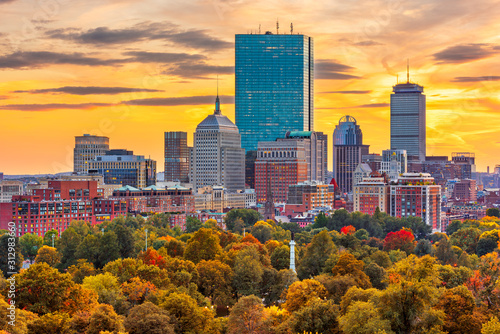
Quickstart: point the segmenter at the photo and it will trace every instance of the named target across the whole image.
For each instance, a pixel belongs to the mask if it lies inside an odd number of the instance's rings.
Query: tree
[[[267,333],[267,314],[264,310],[264,306],[261,300],[257,296],[251,295],[239,299],[239,300],[231,310],[228,322],[228,334],[262,334]]]
[[[412,232],[404,229],[397,232],[389,232],[384,240],[384,250],[400,250],[405,251],[407,255],[411,254],[413,252],[416,242],[413,240],[415,239]]]
[[[374,287],[381,290],[385,289],[387,287],[387,283],[385,281],[387,277],[387,273],[385,269],[377,265],[376,263],[372,262],[365,267],[364,271],[367,276],[368,276],[373,287]]]
[[[261,214],[258,211],[250,209],[234,209],[229,211],[226,216],[224,221],[227,229],[233,231],[235,224],[238,219],[241,219],[243,223],[243,227],[247,227],[252,226],[258,221],[263,219]]]
[[[27,233],[25,234],[19,238],[19,242],[21,249],[21,251],[24,257],[33,260],[37,254],[38,250],[42,247],[43,241],[42,237],[29,233]]]
[[[109,331],[114,333],[119,332],[124,330],[121,318],[116,313],[110,305],[104,304],[100,304],[92,313],[89,320],[89,325],[85,334],[99,334],[103,331]]]
[[[127,258],[133,256],[135,248],[134,247],[134,237],[131,228],[124,226],[118,223],[114,229],[114,233],[116,234],[121,258]]]
[[[337,263],[332,270],[333,276],[342,276],[349,275],[353,277],[359,287],[366,288],[371,288],[370,278],[363,272],[364,263],[361,261],[356,259],[352,254],[348,253],[343,253],[340,257]]]
[[[461,229],[463,226],[462,222],[459,220],[454,220],[450,223],[449,223],[446,229],[446,234],[451,236],[454,233]]]
[[[110,297],[115,298],[121,293],[119,284],[117,278],[111,274],[107,272],[103,274],[99,274],[95,276],[89,276],[84,278],[82,286],[87,289],[94,291],[99,297],[98,302],[113,305],[115,300],[110,300],[109,296]]]
[[[97,263],[95,264],[97,268],[101,268],[105,266],[109,262],[113,261],[120,258],[120,247],[117,236],[114,232],[110,231],[111,232],[105,232],[99,239],[98,248]]]
[[[252,247],[246,247],[238,252],[235,259],[234,266],[233,286],[237,292],[239,296],[250,295],[257,295],[259,292],[259,288],[262,281],[262,276],[264,272],[263,266],[260,260],[260,255],[256,246]]]
[[[286,245],[282,245],[278,247],[272,252],[270,259],[272,265],[276,270],[287,269],[290,267],[290,248]]]
[[[58,253],[56,248],[51,247],[47,246],[42,246],[39,250],[37,255],[35,259],[35,263],[46,263],[53,267],[60,263],[61,258],[61,254],[59,252]]]
[[[453,246],[457,246],[468,253],[471,254],[475,253],[480,236],[482,232],[478,229],[473,227],[463,228],[452,234],[450,238],[450,241]]]
[[[202,260],[213,260],[218,255],[222,254],[222,249],[219,243],[219,239],[216,233],[210,229],[202,228],[194,233],[193,237],[188,241],[184,254],[184,258],[193,262],[196,263],[200,262]]]
[[[49,246],[56,246],[56,242],[58,241],[59,232],[55,229],[48,230],[50,231],[45,232],[43,239],[43,244]],[[54,241],[54,245],[53,243]]]
[[[80,235],[72,227],[68,227],[61,235],[61,239],[58,241],[57,246],[58,251],[62,254],[61,262],[59,266],[61,269],[65,269],[72,265],[76,264],[76,256],[77,250],[80,244],[82,239]]]
[[[213,304],[220,306],[224,306],[232,304],[232,296],[231,285],[233,276],[233,272],[230,266],[219,261],[215,260],[207,261],[203,260],[198,263],[196,267],[199,274],[198,282],[198,286],[202,294],[210,298]]]
[[[149,281],[142,279],[138,277],[134,277],[127,282],[123,283],[121,287],[123,294],[127,297],[128,301],[134,305],[143,303],[146,298],[149,294],[153,294],[156,292],[156,288],[154,284]]]
[[[325,265],[325,263],[331,254],[337,250],[332,240],[327,231],[322,231],[313,237],[311,244],[307,246],[306,251],[304,256],[301,260],[297,271],[298,277],[302,279],[319,275]]]
[[[145,302],[144,304],[134,306],[130,311],[124,323],[125,329],[130,334],[174,334],[174,326],[168,312],[149,302]]]
[[[35,319],[27,324],[28,332],[31,334],[36,334],[59,333],[69,333],[71,329],[70,316],[65,313],[56,312],[52,313],[49,313]]]
[[[324,299],[327,295],[327,291],[325,287],[319,282],[315,280],[311,279],[304,279],[306,280],[294,282],[288,289],[286,295],[286,301],[283,306],[288,312],[292,313],[298,310],[302,307],[306,305],[311,301],[317,299]]]
[[[432,254],[432,245],[430,241],[426,239],[423,239],[419,240],[414,250],[415,255],[420,256],[422,256]]]
[[[492,317],[488,322],[483,324],[481,331],[481,334],[499,334],[500,332],[500,322],[497,317]]]
[[[313,278],[320,282],[327,289],[328,295],[328,299],[333,300],[336,304],[340,303],[342,298],[351,287],[356,287],[358,286],[355,280],[352,276],[348,275],[342,276],[333,276],[329,274],[322,274]]]
[[[5,234],[0,237],[0,267],[5,277],[9,277],[11,272],[19,272],[22,267],[22,264],[24,260],[19,243],[19,238],[12,236],[9,234]],[[15,257],[13,259],[9,254],[15,254]]]
[[[347,308],[347,312],[339,318],[340,329],[346,334],[357,334],[364,333],[362,334],[392,333],[390,322],[382,318],[374,304],[369,301],[356,301]]]
[[[438,246],[437,246],[435,255],[438,260],[439,260],[441,264],[445,265],[448,264],[452,265],[456,265],[458,259],[457,258],[456,254],[454,253],[448,240],[444,238],[439,241]]]
[[[484,237],[481,237],[478,242],[476,248],[476,253],[478,256],[482,256],[489,253],[493,252],[498,246],[498,239],[493,236],[488,236]]]
[[[311,302],[294,313],[289,322],[290,327],[294,333],[303,333],[307,332],[327,334],[339,334],[341,333],[337,319],[339,308],[333,301],[316,299]]]
[[[471,292],[463,285],[451,289],[447,289],[440,298],[436,306],[438,308],[444,311],[446,315],[443,329],[450,333],[464,334],[473,333],[479,333],[481,328],[481,323],[476,315],[473,314],[475,309],[475,301]]]
[[[340,232],[343,234],[347,234],[351,235],[355,233],[356,232],[356,228],[354,226],[350,225],[346,226],[345,226],[341,228]]]
[[[273,229],[268,223],[263,221],[259,221],[253,226],[251,230],[251,234],[263,244],[272,238]]]
[[[93,263],[96,268],[99,268],[98,262],[99,252],[99,238],[95,235],[87,235],[81,242],[76,249],[75,257],[79,259],[86,259],[88,262]],[[74,259],[71,264],[73,264],[77,261]]]
[[[321,212],[316,216],[314,224],[313,223],[312,228],[318,228],[327,227],[328,220],[324,212]]]
[[[73,265],[68,268],[68,273],[70,273],[75,283],[80,284],[82,283],[84,278],[88,276],[92,276],[96,274],[96,272],[95,268],[92,263],[88,263],[85,259],[79,259],[76,265]]]
[[[197,231],[201,228],[203,227],[203,223],[198,219],[192,216],[188,216],[186,221],[186,225],[185,232],[188,233],[193,233]]]
[[[487,216],[500,217],[500,210],[498,208],[492,207],[494,208],[489,208],[486,210],[486,214]]]

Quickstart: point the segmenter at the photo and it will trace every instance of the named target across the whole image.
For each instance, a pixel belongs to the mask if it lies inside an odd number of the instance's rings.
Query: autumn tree
[[[37,254],[39,249],[42,247],[43,241],[42,237],[29,233],[25,234],[19,238],[19,242],[23,256],[26,258],[33,260]]]
[[[353,277],[359,287],[366,288],[371,288],[370,278],[363,272],[364,263],[361,261],[356,259],[352,254],[348,253],[343,253],[340,257],[337,263],[334,267],[332,271],[333,276],[344,276],[349,275]]]
[[[35,263],[46,263],[53,267],[60,263],[61,258],[61,254],[59,252],[58,253],[56,248],[51,247],[47,246],[42,246],[39,250],[37,255],[35,259]]]
[[[11,272],[19,272],[22,266],[24,259],[21,252],[21,248],[19,244],[19,238],[11,236],[7,233],[0,237],[0,267],[5,277],[9,277]],[[8,255],[13,253],[17,256],[13,259]],[[13,263],[9,261],[15,261]]]
[[[207,261],[203,260],[198,263],[196,267],[199,274],[198,282],[198,286],[202,294],[210,298],[213,304],[220,306],[232,304],[232,292],[231,286],[233,275],[233,271],[228,265],[216,260]]]
[[[481,323],[479,317],[474,313],[475,309],[475,301],[471,292],[463,285],[447,290],[440,297],[436,307],[444,311],[446,315],[443,329],[450,333],[464,334],[475,333],[480,333],[481,327]]]
[[[121,317],[113,310],[112,306],[105,304],[101,304],[93,311],[91,315],[89,320],[89,324],[87,330],[84,334],[99,334],[103,331],[109,331],[115,333],[119,332],[124,330]]]
[[[267,314],[264,310],[264,306],[262,303],[261,299],[254,295],[251,295],[240,298],[238,302],[232,307],[228,322],[228,334],[263,334],[267,333]]]
[[[201,228],[201,229],[194,233],[193,237],[188,241],[184,254],[184,258],[193,262],[196,264],[202,260],[213,260],[218,255],[222,253],[222,249],[219,243],[219,239],[216,233],[210,229]]]
[[[450,242],[453,246],[457,246],[468,253],[471,254],[475,253],[480,236],[482,232],[478,229],[473,227],[463,228],[454,233],[450,237]]]
[[[327,334],[340,334],[341,332],[339,328],[338,320],[337,320],[339,308],[332,300],[326,300],[316,299],[311,301],[311,302],[294,313],[288,323],[293,333],[303,333],[307,332]]]
[[[341,228],[340,232],[343,234],[347,234],[351,235],[355,233],[356,232],[356,228],[354,226],[350,225],[346,226],[345,226]]]
[[[27,324],[27,329],[30,334],[36,334],[59,333],[70,333],[71,327],[70,316],[65,313],[56,312],[52,313],[49,313],[35,319]]]
[[[235,260],[234,268],[233,285],[239,296],[250,295],[257,295],[259,292],[259,288],[262,281],[262,276],[264,272],[264,267],[260,260],[260,255],[256,247],[246,247],[237,253]]]
[[[450,242],[445,238],[439,241],[436,249],[435,256],[440,262],[441,264],[445,265],[447,264],[452,265],[456,265],[457,261],[458,260],[456,255],[453,251]]]
[[[286,293],[286,301],[283,307],[290,313],[294,312],[298,310],[309,302],[316,299],[324,299],[327,295],[327,291],[323,285],[319,282],[315,280],[311,279],[304,279],[306,280],[294,282],[288,289]]]
[[[404,229],[397,232],[389,232],[384,240],[384,250],[399,250],[404,251],[408,255],[412,253],[415,247],[416,242],[413,240],[415,239],[412,232]]]
[[[84,278],[88,276],[92,276],[96,274],[96,272],[95,268],[93,264],[88,262],[84,259],[79,259],[76,265],[73,265],[68,268],[68,273],[70,273],[73,278],[73,282],[80,284],[82,283]]]
[[[382,318],[375,304],[370,301],[356,301],[347,308],[347,312],[339,318],[339,324],[343,333],[348,334],[354,334],[363,333],[370,334],[385,333],[387,334],[394,333],[391,329],[390,322],[387,320]]]
[[[174,325],[168,312],[149,302],[143,303],[145,304],[133,306],[124,322],[124,325],[129,334],[175,334]]]
[[[336,251],[336,248],[332,240],[327,231],[322,231],[313,237],[311,243],[307,246],[305,254],[301,260],[297,270],[298,277],[302,279],[315,276],[321,273],[326,261],[332,253]]]
[[[80,235],[71,227],[69,227],[62,233],[60,238],[57,243],[57,247],[58,252],[62,255],[61,262],[58,267],[61,269],[65,269],[72,265],[76,264],[77,260],[76,255],[77,249],[82,239]],[[55,235],[57,237],[57,230]],[[45,236],[47,237],[47,233]]]

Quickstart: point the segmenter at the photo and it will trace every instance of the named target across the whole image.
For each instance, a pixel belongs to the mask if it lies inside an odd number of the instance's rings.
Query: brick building
[[[375,172],[366,178],[363,178],[361,182],[354,186],[353,193],[353,211],[358,211],[372,216],[378,206],[381,212],[389,212],[389,185],[386,178],[382,177],[379,173]]]

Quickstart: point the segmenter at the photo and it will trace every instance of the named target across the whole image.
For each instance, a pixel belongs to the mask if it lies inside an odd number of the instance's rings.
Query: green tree
[[[76,264],[77,259],[76,256],[77,249],[80,244],[82,239],[80,235],[72,227],[68,227],[61,235],[61,239],[58,241],[57,246],[58,251],[62,254],[61,262],[59,266],[61,269],[65,269],[72,265]]]
[[[486,214],[487,216],[500,217],[500,210],[498,208],[492,207],[494,208],[489,208],[486,210]]]
[[[432,245],[430,241],[426,239],[423,239],[419,240],[414,250],[414,253],[418,256],[422,256],[432,254]]]
[[[278,247],[272,252],[271,257],[270,256],[272,266],[277,270],[288,269],[290,266],[290,248],[286,245],[282,245]]]
[[[149,302],[145,302],[144,304],[134,306],[130,311],[124,323],[125,328],[129,334],[175,334],[174,326],[168,312]]]
[[[376,305],[369,301],[368,302],[362,301],[356,301],[347,308],[347,312],[339,318],[339,324],[343,333],[348,334],[361,334],[394,333],[391,329],[390,322],[382,318],[377,309]]]
[[[491,237],[487,236],[489,237],[480,238],[477,244],[476,249],[476,253],[479,257],[492,252],[498,247],[498,241],[493,237]]]
[[[36,235],[28,233],[27,233],[22,236],[19,239],[22,254],[26,258],[33,260],[37,254],[43,243],[43,238]]]
[[[289,322],[290,327],[294,333],[307,333],[338,334],[342,333],[339,328],[339,325],[337,320],[339,308],[333,301],[316,299],[311,301],[309,304],[294,312]]]
[[[186,221],[186,225],[185,232],[188,233],[193,233],[197,231],[201,228],[203,227],[203,223],[198,219],[192,216],[188,216]]]
[[[313,223],[312,228],[318,228],[327,227],[328,221],[328,220],[326,216],[323,212],[321,212],[317,215],[319,216],[316,216],[314,224]]]
[[[56,229],[52,229],[46,232],[45,233],[43,239],[43,244],[49,246],[56,246],[56,242],[58,241],[59,235],[58,231]]]
[[[337,250],[330,236],[327,231],[322,231],[313,237],[311,244],[307,246],[305,254],[301,260],[297,270],[298,277],[302,279],[319,275],[322,271],[329,256]]]
[[[5,234],[0,237],[0,267],[5,277],[9,277],[11,272],[19,272],[22,266],[24,260],[19,242],[19,238],[12,236],[9,234]],[[14,258],[8,256],[14,254]]]
[[[458,246],[469,254],[474,254],[476,250],[478,241],[480,236],[482,232],[478,229],[473,227],[463,228],[452,234],[450,238],[450,241],[453,246]]]
[[[119,247],[119,251],[122,258],[130,257],[134,255],[134,237],[131,228],[125,226],[118,223],[114,229],[114,233],[116,234]]]
[[[365,267],[364,271],[367,276],[368,276],[373,287],[374,287],[381,290],[385,289],[387,286],[386,280],[387,278],[387,273],[385,269],[377,265],[376,263],[372,262]]]
[[[462,222],[459,220],[454,220],[450,223],[449,223],[446,229],[446,234],[451,236],[454,233],[461,229],[463,226]]]
[[[105,232],[99,239],[98,246],[97,263],[95,263],[96,267],[100,268],[104,267],[107,263],[115,260],[120,258],[120,247],[117,236],[114,232]]]
[[[194,233],[193,237],[188,241],[184,254],[184,258],[193,262],[196,263],[200,262],[202,260],[213,260],[218,255],[222,254],[222,249],[219,242],[219,238],[215,232],[210,229],[202,228]]]
[[[99,248],[100,244],[99,243],[99,237],[95,235],[87,235],[81,242],[76,249],[75,257],[77,258],[73,260],[72,264],[76,263],[76,259],[85,259],[89,262],[94,264],[95,267],[98,268],[98,264]],[[63,257],[64,259],[64,254]]]
[[[244,225],[243,227],[247,227],[252,226],[258,221],[263,219],[262,215],[258,211],[250,209],[234,209],[229,211],[226,216],[224,221],[227,229],[233,231],[235,224],[238,219],[241,219]]]
[[[257,222],[251,229],[251,234],[263,244],[265,243],[272,238],[273,230],[273,229],[268,223],[261,221],[263,222]]]
[[[438,244],[435,254],[436,258],[440,261],[441,264],[445,265],[447,264],[454,265],[456,264],[458,259],[456,255],[453,251],[450,242],[446,239],[441,239]]]
[[[256,247],[246,247],[237,253],[234,264],[234,268],[233,285],[239,296],[250,295],[257,295],[259,292],[259,288],[262,281],[262,276],[264,272],[264,268],[260,260],[260,255]]]
[[[240,298],[231,310],[228,321],[228,334],[262,334],[267,333],[268,326],[267,323],[267,315],[264,310],[264,306],[262,303],[261,299],[253,295]]]
[[[58,253],[56,248],[51,247],[47,246],[42,246],[39,250],[37,255],[35,259],[35,263],[46,263],[53,267],[60,263],[61,258],[61,254],[59,252]]]

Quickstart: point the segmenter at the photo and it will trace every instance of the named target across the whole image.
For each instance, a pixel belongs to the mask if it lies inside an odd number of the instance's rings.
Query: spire
[[[215,103],[215,107],[214,114],[216,115],[220,115],[221,113],[220,106],[220,102],[218,92],[218,75],[217,77],[217,95]]]
[[[407,59],[407,83],[409,83],[409,59]]]

